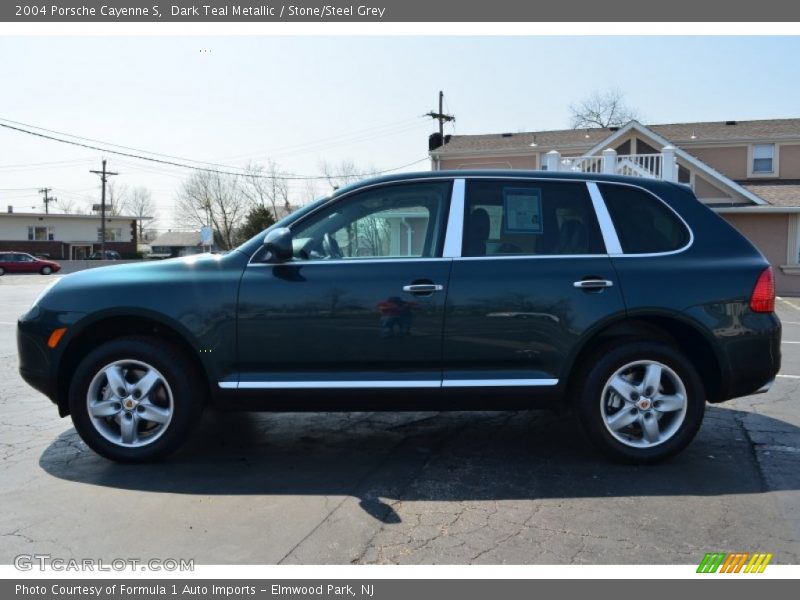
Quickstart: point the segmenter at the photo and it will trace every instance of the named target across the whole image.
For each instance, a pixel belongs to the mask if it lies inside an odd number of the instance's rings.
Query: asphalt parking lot
[[[59,419],[52,403],[24,383],[17,372],[15,321],[52,277],[8,275],[0,278],[0,464],[2,475],[0,523],[0,563],[9,564],[17,554],[47,554],[62,558],[193,558],[198,564],[349,563],[460,563],[697,564],[708,551],[761,551],[774,553],[773,563],[800,563],[800,299],[783,299],[777,304],[784,324],[783,371],[769,393],[708,407],[704,424],[694,443],[675,460],[652,467],[619,466],[598,458],[571,416],[546,412],[281,414],[208,414],[191,442],[166,463],[141,466],[120,466],[96,456],[81,442],[68,419]]]

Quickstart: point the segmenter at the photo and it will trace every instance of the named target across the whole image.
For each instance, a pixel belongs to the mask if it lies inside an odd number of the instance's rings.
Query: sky
[[[446,111],[457,116],[445,133],[469,134],[568,128],[571,106],[594,92],[617,88],[646,123],[800,117],[800,37],[406,37],[245,36],[227,37],[108,37],[0,37],[0,118],[164,155],[241,167],[249,161],[275,161],[283,171],[310,176],[321,174],[323,161],[334,164],[347,160],[367,169],[391,169],[421,160],[405,170],[427,170],[427,137],[438,125],[423,114],[437,108],[439,89],[445,92]],[[116,184],[150,188],[156,205],[159,229],[185,226],[172,209],[181,184],[192,170],[155,164],[63,144],[0,128],[0,209],[13,204],[15,212],[43,211],[39,188],[53,188],[50,194],[79,206],[99,202],[99,177],[88,172],[106,158]],[[289,189],[296,202],[331,191],[327,183],[292,182]]]

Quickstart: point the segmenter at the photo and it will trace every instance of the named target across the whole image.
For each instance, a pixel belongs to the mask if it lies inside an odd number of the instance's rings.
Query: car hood
[[[133,302],[133,297],[146,291],[150,295],[166,296],[174,287],[182,285],[201,285],[204,280],[210,281],[224,272],[241,272],[249,258],[236,250],[225,255],[213,254],[201,254],[173,259],[119,264],[87,269],[63,276],[40,301],[41,307],[62,310],[82,310],[83,306],[100,304],[121,306]]]

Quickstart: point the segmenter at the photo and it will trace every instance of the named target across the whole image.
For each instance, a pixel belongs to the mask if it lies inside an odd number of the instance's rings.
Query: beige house
[[[497,134],[447,136],[444,144],[436,147],[440,140],[432,135],[430,155],[433,169],[533,169],[612,173],[669,180],[691,186],[700,201],[709,206],[743,233],[757,246],[773,265],[779,294],[800,295],[800,119],[776,119],[772,120],[704,122],[645,126],[635,121],[621,127]]]

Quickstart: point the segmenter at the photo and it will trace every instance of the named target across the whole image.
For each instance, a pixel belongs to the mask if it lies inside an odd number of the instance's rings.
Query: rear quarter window
[[[670,208],[652,194],[638,188],[611,184],[598,184],[600,190],[618,235],[623,252],[627,254],[660,253],[682,249],[689,241],[691,235],[685,225]]]

